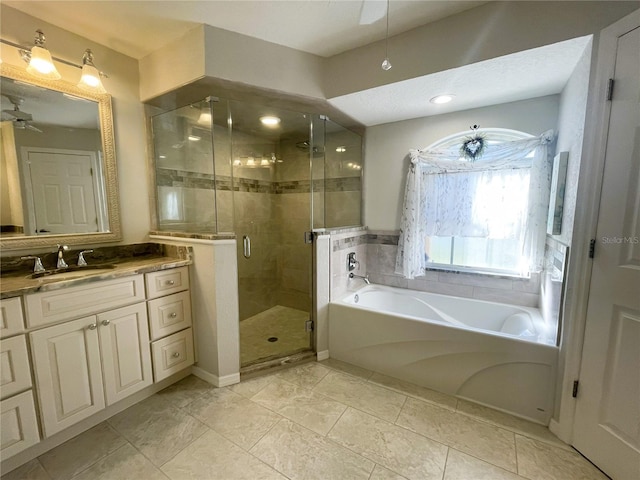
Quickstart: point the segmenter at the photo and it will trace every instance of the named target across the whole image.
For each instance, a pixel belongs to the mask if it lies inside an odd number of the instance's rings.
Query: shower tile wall
[[[362,148],[360,136],[346,129],[341,129],[337,131],[328,131],[325,135],[325,162],[324,177],[325,181],[324,188],[325,227],[329,228],[361,225],[361,205],[362,183],[361,179],[362,167]],[[315,173],[313,178],[318,178]]]
[[[331,300],[337,300],[349,291],[356,290],[364,285],[362,279],[350,279],[347,267],[347,257],[350,252],[355,252],[356,259],[359,263],[353,273],[364,276],[368,271],[367,243],[367,231],[363,228],[356,228],[331,234],[330,249],[331,260],[330,273],[331,282],[330,295]],[[372,256],[370,261],[375,261]]]

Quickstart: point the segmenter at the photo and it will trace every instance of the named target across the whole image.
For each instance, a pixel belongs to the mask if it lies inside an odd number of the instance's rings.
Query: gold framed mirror
[[[0,248],[13,250],[48,246],[58,244],[87,244],[119,241],[122,237],[113,127],[113,116],[110,95],[86,92],[67,82],[36,79],[25,71],[3,63],[0,67],[0,95],[2,110],[0,137],[0,203],[1,215]]]

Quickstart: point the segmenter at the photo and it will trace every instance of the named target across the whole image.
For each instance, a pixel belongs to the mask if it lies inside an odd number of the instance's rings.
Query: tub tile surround
[[[404,382],[394,382],[375,372],[329,359],[320,363],[312,362],[250,379],[229,387],[215,388],[196,377],[188,377],[49,452],[2,476],[2,480],[35,479],[39,480],[140,478],[181,480],[186,478],[271,479],[358,479],[511,480],[522,479],[579,480],[606,480],[605,476],[579,454],[553,436],[546,428],[506,414],[450,397],[446,399],[439,394]],[[309,418],[326,418],[322,433],[309,428]],[[361,397],[366,391],[369,413],[358,406],[354,389]],[[397,399],[400,408],[392,418],[388,414],[389,398]],[[339,406],[339,410],[327,415],[327,404]]]
[[[395,273],[397,249],[399,235],[397,231],[372,231],[363,227],[358,231],[336,232],[331,235],[331,273],[332,283],[331,300],[337,300],[349,292],[357,290],[365,284],[359,279],[349,279],[346,267],[346,259],[349,252],[355,252],[360,265],[354,272],[359,275],[367,274],[372,283],[433,293],[457,296],[529,307],[538,307],[540,303],[540,291],[541,273],[532,273],[530,278],[525,279],[506,277],[432,270],[414,279],[407,279]]]

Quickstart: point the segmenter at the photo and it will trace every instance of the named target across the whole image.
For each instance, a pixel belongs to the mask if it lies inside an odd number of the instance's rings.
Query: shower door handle
[[[243,235],[243,256],[248,259],[251,255],[251,241],[249,236],[245,235],[244,237]]]

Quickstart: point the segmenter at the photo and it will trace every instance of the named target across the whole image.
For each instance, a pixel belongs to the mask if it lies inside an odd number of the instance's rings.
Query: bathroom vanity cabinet
[[[157,382],[185,369],[194,363],[193,341],[188,266],[122,276],[103,280],[83,281],[2,300],[2,440],[1,451],[2,461],[39,442],[41,437],[48,438]],[[40,420],[39,431],[36,411]]]

